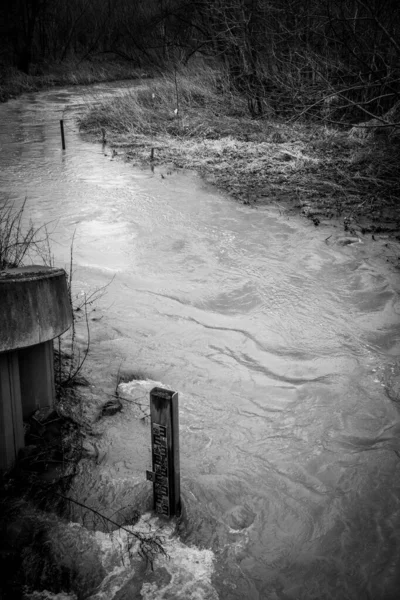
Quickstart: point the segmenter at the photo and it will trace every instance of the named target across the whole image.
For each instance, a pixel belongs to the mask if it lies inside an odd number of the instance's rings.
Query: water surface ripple
[[[327,233],[274,209],[257,209],[236,205],[190,174],[140,170],[112,157],[109,148],[85,143],[79,136],[72,116],[85,99],[80,88],[28,95],[0,106],[0,193],[8,202],[28,200],[29,217],[36,223],[51,223],[55,264],[68,265],[71,237],[75,230],[75,289],[78,294],[113,281],[97,307],[102,320],[93,324],[91,377],[109,379],[123,358],[125,367],[137,368],[180,393],[181,465],[185,514],[180,533],[184,541],[213,549],[215,556],[215,585],[222,599],[396,599],[400,591],[400,429],[399,406],[386,392],[387,378],[399,376],[396,360],[399,349],[399,280],[395,273],[369,257],[364,243],[343,247],[325,241]],[[144,471],[150,467],[148,423],[138,422],[129,406],[106,423],[107,451],[103,463],[86,472],[84,496],[101,505],[128,498],[134,482],[144,482]],[[60,150],[59,118],[65,117],[67,151]],[[117,93],[111,86],[102,91]]]

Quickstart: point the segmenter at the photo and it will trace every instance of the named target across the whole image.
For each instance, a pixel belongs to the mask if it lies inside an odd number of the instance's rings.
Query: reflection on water
[[[214,583],[222,599],[397,598],[400,587],[398,530],[400,523],[400,410],[393,393],[386,393],[388,373],[393,380],[399,348],[399,277],[369,257],[364,243],[346,246],[325,243],[326,233],[271,209],[251,209],[226,200],[193,175],[177,173],[163,177],[156,171],[140,171],[112,157],[108,149],[81,141],[70,111],[65,114],[67,151],[61,151],[59,120],[66,105],[71,109],[83,103],[80,90],[36,94],[1,106],[0,194],[20,203],[27,196],[31,219],[37,223],[52,222],[55,263],[68,264],[71,238],[74,232],[75,284],[77,293],[103,286],[116,276],[98,306],[103,318],[93,324],[91,376],[97,383],[111,378],[122,358],[128,368],[137,368],[180,393],[182,487],[185,511],[179,534],[183,540],[215,551]],[[144,474],[150,463],[148,422],[138,418],[133,400],[125,402],[123,412],[97,426],[103,431],[101,464],[86,464],[79,494],[104,510],[129,500],[145,487]]]

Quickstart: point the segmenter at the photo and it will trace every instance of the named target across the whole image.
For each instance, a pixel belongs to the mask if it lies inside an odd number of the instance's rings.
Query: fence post
[[[65,150],[65,142],[64,129],[63,120],[60,120],[61,139],[62,141],[62,149]]]
[[[179,434],[178,393],[161,388],[155,387],[150,392],[151,435],[152,451],[152,461],[153,471],[146,471],[147,479],[153,482],[154,508],[157,513],[168,517],[181,515],[180,486]]]

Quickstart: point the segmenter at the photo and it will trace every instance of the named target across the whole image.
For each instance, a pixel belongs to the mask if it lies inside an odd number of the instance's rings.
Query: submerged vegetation
[[[201,62],[192,67],[175,69],[159,78],[133,86],[120,96],[91,104],[80,119],[81,130],[110,145],[127,160],[149,165],[168,165],[196,169],[209,181],[244,203],[249,205],[275,203],[299,209],[317,225],[323,219],[340,218],[346,231],[354,234],[386,232],[400,235],[400,132],[396,127],[376,130],[369,127],[339,127],[298,121],[292,122],[271,116],[255,118],[249,114],[246,97],[232,91],[228,73],[224,70]]]
[[[0,474],[0,531],[1,537],[0,550],[5,571],[0,583],[0,595],[3,600],[21,598],[34,599],[71,591],[73,597],[85,598],[98,587],[107,574],[101,562],[94,530],[109,533],[117,529],[124,534],[126,541],[124,548],[115,545],[115,561],[123,562],[134,557],[151,565],[157,555],[166,555],[159,533],[133,528],[141,515],[135,506],[125,506],[120,510],[112,508],[112,514],[108,515],[76,498],[72,486],[82,459],[94,460],[88,451],[92,445],[84,440],[91,435],[91,423],[83,411],[83,389],[90,384],[81,373],[89,351],[90,345],[89,312],[95,310],[93,306],[105,291],[106,286],[76,300],[72,292],[73,264],[73,247],[72,243],[68,288],[74,316],[73,325],[67,333],[59,337],[54,355],[56,394],[52,406],[40,408],[23,420],[25,442],[12,469]],[[52,266],[51,237],[46,226],[36,228],[26,217],[26,199],[18,209],[10,200],[4,200],[0,207],[0,271],[33,264]],[[77,330],[86,331],[86,338],[82,334],[77,341]],[[102,416],[112,415],[98,407]]]

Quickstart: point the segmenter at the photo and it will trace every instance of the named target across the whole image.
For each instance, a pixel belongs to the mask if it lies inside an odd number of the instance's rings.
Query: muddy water
[[[79,110],[83,91],[61,90],[27,96],[0,106],[0,193],[17,204],[27,197],[30,218],[36,223],[51,222],[55,264],[67,264],[74,230],[75,291],[79,295],[111,282],[106,295],[99,299],[93,328],[90,377],[106,386],[121,363],[180,393],[182,490],[185,510],[179,533],[183,542],[214,551],[213,585],[221,599],[388,599],[397,598],[400,587],[400,408],[393,393],[386,393],[399,375],[397,360],[400,344],[399,276],[370,254],[367,242],[341,246],[331,233],[280,213],[278,209],[254,209],[235,204],[190,174],[139,170],[113,157],[108,148],[89,144],[80,139],[71,112],[65,112],[67,151],[61,151],[59,120],[65,109]],[[133,488],[150,498],[143,474],[150,464],[148,423],[137,418],[134,403],[126,401],[122,413],[102,422],[101,460],[87,464],[80,481],[80,495],[103,507],[130,501]]]

